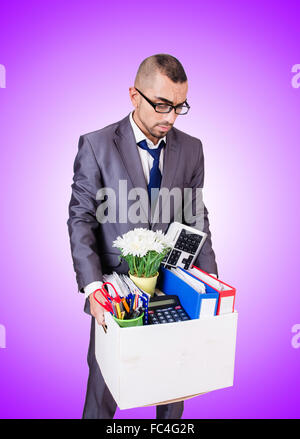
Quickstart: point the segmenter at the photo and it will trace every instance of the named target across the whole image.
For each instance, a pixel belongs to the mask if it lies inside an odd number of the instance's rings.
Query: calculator
[[[201,249],[206,239],[207,235],[206,233],[192,227],[184,225],[178,222],[172,222],[170,225],[166,235],[170,240],[173,245],[162,261],[162,266],[169,269],[176,267],[180,267],[184,269],[188,269],[193,264]]]
[[[151,297],[148,307],[148,324],[156,324],[176,322],[190,320],[190,318],[182,306],[177,295],[164,295],[160,296]]]

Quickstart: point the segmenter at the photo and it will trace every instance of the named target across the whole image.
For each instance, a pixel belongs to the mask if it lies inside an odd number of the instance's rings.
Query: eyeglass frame
[[[175,106],[171,104],[165,103],[155,103],[153,102],[143,94],[140,90],[135,87],[134,87],[141,95],[154,109],[157,113],[163,114],[167,114],[171,112],[174,108],[175,114],[180,115],[186,115],[190,109],[191,108],[189,104],[187,102],[187,100],[186,100],[182,103]],[[170,107],[171,108],[170,110],[165,112],[158,111],[157,112],[156,107],[160,105],[166,105]],[[176,113],[176,108],[180,106],[183,106],[185,103],[187,110],[187,112],[185,113]]]

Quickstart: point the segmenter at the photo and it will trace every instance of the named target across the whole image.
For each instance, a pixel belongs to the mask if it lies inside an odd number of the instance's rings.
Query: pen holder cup
[[[144,313],[142,313],[142,315],[134,319],[129,319],[125,320],[119,319],[113,316],[114,320],[117,322],[120,327],[128,327],[141,326],[143,325],[143,321]]]

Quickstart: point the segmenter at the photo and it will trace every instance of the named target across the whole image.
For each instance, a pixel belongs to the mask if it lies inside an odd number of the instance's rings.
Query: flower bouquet
[[[113,243],[113,247],[117,247],[121,253],[121,259],[125,259],[129,267],[129,276],[136,285],[149,294],[153,294],[155,289],[158,276],[158,272],[161,262],[169,251],[172,245],[162,231],[153,231],[142,228],[136,228],[118,237]]]

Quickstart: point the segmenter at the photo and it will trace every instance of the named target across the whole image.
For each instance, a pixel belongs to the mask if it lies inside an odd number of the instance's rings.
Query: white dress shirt
[[[159,144],[163,139],[167,145],[166,135],[160,139],[156,145],[149,139],[146,136],[141,130],[135,122],[133,118],[134,109],[130,114],[129,118],[133,131],[135,138],[136,144],[142,140],[146,140],[147,144],[150,149],[158,148]],[[138,150],[142,165],[147,185],[148,185],[150,177],[150,171],[153,165],[153,157],[145,150],[136,145]],[[85,297],[86,298],[97,289],[101,288],[102,282],[100,281],[95,281],[84,287]],[[163,167],[164,149],[163,147],[160,154],[159,167],[162,174],[163,172]],[[216,276],[215,273],[211,275]]]
[[[135,122],[133,118],[133,110],[130,114],[130,122],[135,136],[136,144],[142,140],[146,140],[147,144],[150,149],[157,149],[162,140],[164,140],[167,144],[166,136],[160,139],[156,145],[149,139],[146,136],[141,130]],[[145,177],[148,186],[150,175],[150,171],[153,165],[153,158],[148,151],[141,148],[137,144],[137,147],[140,157]],[[160,154],[159,167],[162,175],[163,170],[163,166],[164,148],[163,147]]]

